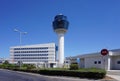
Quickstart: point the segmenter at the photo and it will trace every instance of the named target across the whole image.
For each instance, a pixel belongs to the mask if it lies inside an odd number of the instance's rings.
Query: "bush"
[[[23,64],[21,68],[22,69],[30,70],[36,68],[35,65],[31,64]]]
[[[74,77],[85,78],[96,79],[100,79],[105,77],[106,73],[105,71],[95,71],[97,72],[91,71],[86,71],[72,70],[40,70],[39,73],[42,74],[46,75],[50,75],[57,76],[55,75],[60,76],[70,76]]]
[[[79,69],[78,64],[71,64],[70,66],[70,70],[78,70]]]
[[[9,64],[8,67],[8,69],[12,70],[16,68],[17,70],[19,67],[19,66],[15,64]]]
[[[59,76],[68,76],[75,77],[84,78],[97,79],[101,79],[105,77],[106,73],[106,71],[105,70],[97,69],[86,69],[72,70],[56,69],[45,69],[37,70],[33,69],[35,70],[23,69],[13,69],[16,71],[21,71],[26,72],[37,73],[45,75]]]
[[[34,67],[34,65],[29,64],[25,64],[21,66],[23,67],[22,68],[20,68],[16,65],[15,64],[11,65],[13,64],[4,64],[0,65],[0,67],[13,70],[16,71],[21,71],[26,72],[37,73],[45,75],[61,76],[68,76],[75,77],[84,78],[97,79],[101,79],[105,77],[106,73],[106,71],[101,69],[92,68],[86,69],[82,69],[84,68],[77,70],[70,70],[61,68],[57,68],[51,69],[52,68],[48,69],[44,69],[36,70],[38,69],[33,69]],[[73,68],[71,69],[77,69],[75,68],[71,67]],[[24,69],[22,69],[23,68],[24,67]],[[74,67],[74,64],[73,65]]]
[[[6,59],[5,61],[6,62],[2,63],[8,65],[9,63]]]
[[[10,69],[11,70],[16,68],[17,70],[18,66],[14,64],[2,64],[1,63],[0,68],[5,69]]]

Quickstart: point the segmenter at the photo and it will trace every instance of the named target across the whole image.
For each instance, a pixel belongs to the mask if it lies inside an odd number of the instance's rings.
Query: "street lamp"
[[[19,33],[19,39],[20,47],[21,49],[22,41],[22,33],[23,35],[27,34],[27,32],[23,32],[17,29],[14,29],[14,31]],[[21,53],[20,56],[20,68],[21,66],[21,62],[22,64],[21,57]]]

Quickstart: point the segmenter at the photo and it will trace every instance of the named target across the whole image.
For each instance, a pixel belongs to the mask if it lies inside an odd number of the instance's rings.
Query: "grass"
[[[105,70],[104,69],[92,68],[79,68],[78,71],[82,71],[86,72],[84,71],[89,72],[105,72]]]

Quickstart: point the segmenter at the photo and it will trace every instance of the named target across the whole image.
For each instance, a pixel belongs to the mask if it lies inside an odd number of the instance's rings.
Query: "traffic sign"
[[[106,55],[110,52],[106,49],[102,49],[101,51],[101,55],[105,56]]]

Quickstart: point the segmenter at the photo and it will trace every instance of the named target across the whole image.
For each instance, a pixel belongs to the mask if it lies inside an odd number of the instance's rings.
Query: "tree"
[[[6,59],[5,61],[6,62],[2,63],[8,65],[9,63]]]
[[[73,63],[73,64],[70,65],[70,70],[78,70],[79,68],[78,64]]]

